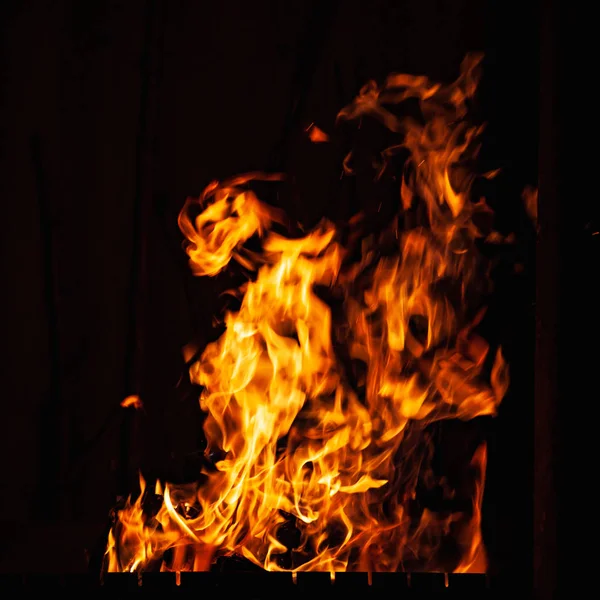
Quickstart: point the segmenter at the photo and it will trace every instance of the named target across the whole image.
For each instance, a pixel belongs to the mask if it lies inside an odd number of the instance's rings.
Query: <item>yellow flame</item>
[[[463,166],[477,155],[476,140],[482,129],[466,122],[467,103],[475,91],[480,57],[467,58],[459,78],[448,87],[416,76],[391,75],[381,88],[371,81],[339,115],[341,121],[375,117],[403,140],[381,153],[380,174],[390,167],[390,158],[402,147],[410,152],[399,189],[404,213],[424,205],[427,221],[415,227],[392,225],[397,251],[382,257],[376,242],[364,240],[361,259],[353,261],[336,227],[326,220],[302,238],[287,238],[270,231],[274,222],[285,223],[283,215],[257,198],[248,185],[252,180],[277,178],[256,173],[208,186],[199,199],[188,199],[178,219],[194,274],[215,276],[234,259],[256,273],[244,287],[239,310],[225,314],[225,331],[190,367],[190,379],[203,387],[199,405],[206,414],[204,431],[208,444],[207,455],[220,457],[201,486],[166,486],[161,507],[155,516],[144,515],[142,495],[122,509],[107,546],[108,570],[142,570],[162,560],[161,569],[208,569],[214,553],[236,553],[269,570],[397,570],[412,560],[429,569],[440,568],[436,552],[451,530],[462,552],[453,570],[485,569],[485,554],[480,532],[480,513],[485,470],[485,446],[476,452],[471,465],[477,476],[471,513],[446,513],[422,507],[415,515],[416,485],[428,468],[427,426],[438,420],[495,414],[508,386],[508,369],[498,349],[489,378],[485,367],[490,345],[474,332],[483,312],[469,318],[469,296],[485,277],[474,240],[485,237],[472,218],[491,211],[483,201],[470,198],[474,175]],[[416,97],[425,122],[395,116],[389,106]],[[340,306],[335,315],[317,290],[328,288]],[[262,253],[249,253],[243,244],[255,236],[261,240]],[[291,545],[282,531],[292,523],[299,538]],[[343,163],[350,173],[351,155]]]

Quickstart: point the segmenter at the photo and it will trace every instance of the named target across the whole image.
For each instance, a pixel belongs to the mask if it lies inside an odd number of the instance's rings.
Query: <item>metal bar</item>
[[[264,571],[222,574],[214,572],[184,573],[149,573],[145,574],[115,573],[107,574],[101,581],[97,576],[81,574],[63,575],[0,575],[0,589],[8,591],[31,590],[44,590],[101,591],[113,594],[117,593],[154,594],[161,591],[180,596],[222,597],[226,594],[242,590],[244,597],[253,599],[291,597],[304,598],[308,595],[326,593],[328,598],[354,596],[358,593],[361,598],[390,598],[408,594],[411,598],[436,596],[464,598],[469,597],[485,598],[493,595],[502,588],[484,575],[468,574],[418,573],[372,573],[370,586],[368,573],[338,573],[332,578],[329,573],[319,572],[298,573],[295,584],[291,573],[280,572],[274,573]]]

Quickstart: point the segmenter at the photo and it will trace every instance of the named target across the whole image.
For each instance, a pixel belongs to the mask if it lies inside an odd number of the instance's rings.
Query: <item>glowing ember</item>
[[[468,465],[473,481],[469,502],[458,509],[431,509],[417,503],[417,485],[437,486],[448,499],[456,493],[446,481],[437,481],[432,466],[431,423],[444,419],[466,419],[495,414],[508,386],[508,371],[499,348],[495,353],[475,331],[485,312],[478,306],[488,278],[487,265],[475,246],[491,235],[476,223],[489,221],[491,211],[482,200],[471,200],[471,187],[476,175],[467,170],[477,155],[477,137],[482,129],[467,123],[467,103],[475,92],[480,56],[466,58],[459,79],[447,87],[420,77],[392,74],[381,88],[370,82],[338,116],[345,121],[374,117],[401,139],[380,156],[379,177],[392,167],[392,157],[400,151],[406,153],[400,187],[402,211],[387,231],[360,239],[360,218],[353,219],[344,234],[328,220],[300,240],[276,234],[273,227],[285,222],[284,214],[261,202],[249,188],[253,180],[279,177],[255,174],[208,186],[199,199],[188,199],[178,222],[186,238],[191,268],[196,275],[216,276],[233,259],[256,274],[240,291],[240,310],[225,314],[225,331],[190,368],[191,380],[204,388],[199,403],[205,414],[206,457],[220,457],[197,485],[155,487],[162,504],[151,513],[143,507],[147,490],[120,510],[108,540],[108,570],[207,570],[217,555],[237,554],[268,570],[392,571],[410,567],[424,570],[485,571],[486,562],[480,527],[486,463],[486,445],[479,446]],[[410,97],[418,100],[423,120],[397,116],[394,107]],[[441,551],[448,539],[452,540],[455,555],[450,564]],[[247,250],[244,244],[252,238],[261,240],[261,252]],[[325,134],[312,126],[311,140],[326,143]],[[353,155],[345,157],[344,171],[352,172]],[[325,289],[337,308],[322,298]],[[359,241],[361,253],[350,251]]]

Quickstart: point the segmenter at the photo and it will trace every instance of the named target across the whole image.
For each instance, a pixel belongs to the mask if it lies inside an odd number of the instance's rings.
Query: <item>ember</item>
[[[467,56],[458,79],[446,86],[422,76],[391,75],[381,87],[371,81],[338,116],[340,123],[375,119],[398,139],[377,157],[377,177],[397,176],[402,210],[386,230],[366,235],[359,215],[343,228],[326,220],[302,238],[284,235],[285,214],[257,198],[251,184],[259,179],[275,182],[282,177],[255,173],[208,185],[199,199],[188,199],[179,218],[192,271],[199,276],[215,276],[235,261],[254,275],[239,291],[239,310],[225,313],[225,331],[190,367],[190,379],[203,387],[199,405],[206,414],[204,431],[212,464],[197,485],[155,485],[159,505],[148,511],[145,501],[151,495],[141,479],[142,494],[121,509],[108,539],[108,571],[206,571],[219,556],[237,555],[267,570],[318,571],[380,571],[417,570],[456,572],[485,572],[487,563],[480,528],[487,448],[480,444],[465,468],[473,475],[468,504],[452,503],[457,491],[432,468],[434,422],[494,415],[508,387],[508,371],[500,349],[493,349],[476,331],[485,313],[483,301],[490,290],[489,265],[478,249],[483,242],[497,242],[501,236],[490,229],[492,212],[483,199],[472,199],[480,127],[468,123],[468,104],[476,92],[481,56]],[[408,98],[419,103],[420,118],[399,116],[398,106]],[[435,508],[418,501],[419,487],[441,496]],[[306,132],[314,142],[327,143],[330,137],[313,125]],[[352,174],[353,153],[344,160],[344,173]],[[445,551],[450,541],[455,552],[450,559]],[[260,240],[260,252],[246,243]],[[407,156],[398,172],[397,156]]]

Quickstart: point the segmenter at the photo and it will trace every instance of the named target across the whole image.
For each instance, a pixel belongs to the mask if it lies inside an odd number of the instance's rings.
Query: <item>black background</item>
[[[558,261],[561,226],[588,252],[597,252],[596,222],[582,211],[569,223],[559,220],[555,89],[559,61],[554,50],[554,18],[547,3],[515,4],[474,0],[365,1],[207,2],[152,0],[62,1],[2,2],[0,150],[1,155],[3,332],[0,506],[3,533],[0,562],[2,571],[85,570],[87,553],[96,544],[117,496],[127,492],[137,469],[174,478],[185,476],[186,461],[198,451],[198,403],[178,383],[184,370],[181,348],[193,338],[204,344],[215,335],[210,322],[221,306],[222,280],[194,280],[188,269],[175,219],[187,195],[197,195],[209,181],[250,170],[283,170],[294,175],[299,192],[285,209],[308,226],[324,215],[343,220],[359,209],[371,210],[368,188],[357,182],[351,195],[339,193],[339,157],[334,145],[308,144],[301,130],[312,121],[331,132],[337,110],[352,99],[363,83],[393,71],[423,74],[449,83],[457,76],[460,62],[468,50],[486,53],[477,115],[488,122],[481,160],[504,169],[490,200],[497,209],[500,230],[517,233],[517,259],[526,266],[521,274],[504,274],[496,299],[495,331],[512,367],[512,387],[490,432],[490,458],[484,529],[495,570],[528,573],[540,538],[554,535],[553,524],[533,543],[540,508],[532,502],[534,487],[553,493],[557,380],[556,363],[558,276],[568,267]],[[538,261],[546,274],[538,284],[536,322],[535,234],[521,204],[520,193],[525,184],[538,184],[538,171],[543,174]],[[142,395],[144,412],[124,411],[118,403],[131,393]],[[534,470],[534,443],[543,445],[541,469]],[[552,519],[556,502],[545,493],[545,517]]]

